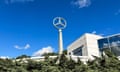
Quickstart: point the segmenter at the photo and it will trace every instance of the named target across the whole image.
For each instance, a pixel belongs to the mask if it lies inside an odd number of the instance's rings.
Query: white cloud
[[[11,57],[7,56],[0,56],[1,59],[9,59]]]
[[[21,46],[15,45],[14,44],[14,48],[19,49],[24,49],[20,47]]]
[[[25,50],[31,47],[29,46],[31,45],[27,44],[23,47],[22,47],[18,45],[14,45],[14,48],[21,50],[24,49]]]
[[[26,49],[30,48],[30,45],[29,44],[25,44],[27,45],[23,48]]]
[[[92,34],[96,34],[98,32],[94,31],[93,30]]]
[[[7,4],[12,3],[20,3],[29,2],[33,2],[35,0],[5,0],[6,5]]]
[[[54,51],[52,47],[50,46],[46,47],[44,47],[41,49],[37,51],[32,55],[34,56],[40,56],[46,53],[52,53]]]
[[[105,34],[96,33],[98,32],[94,30],[94,31],[90,33],[98,35],[100,36],[104,36]]]
[[[87,7],[91,5],[91,0],[75,0],[77,1],[72,1],[72,4],[79,7],[80,8],[82,8]]]

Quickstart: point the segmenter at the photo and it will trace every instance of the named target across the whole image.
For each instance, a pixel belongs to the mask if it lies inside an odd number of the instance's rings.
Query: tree
[[[52,52],[54,53],[46,53],[41,56],[55,56],[59,54]]]
[[[15,58],[17,59],[21,59],[25,58],[29,58],[31,57],[26,55],[22,55]]]
[[[63,54],[67,55],[67,50],[65,50],[64,49]]]

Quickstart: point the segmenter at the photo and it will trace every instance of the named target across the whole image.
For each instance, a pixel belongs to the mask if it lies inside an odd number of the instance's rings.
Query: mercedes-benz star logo
[[[64,29],[66,26],[66,20],[64,18],[60,17],[57,17],[53,19],[53,25],[58,29]]]

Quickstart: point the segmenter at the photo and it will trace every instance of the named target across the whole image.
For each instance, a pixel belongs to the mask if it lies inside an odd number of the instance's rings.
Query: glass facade
[[[84,46],[83,45],[81,46],[80,47],[75,49],[75,50],[72,51],[73,55],[80,56],[82,56],[82,50]]]
[[[120,34],[118,35],[116,35],[109,37],[101,39],[98,40],[98,44],[100,49],[100,51],[102,51],[106,48],[111,49],[109,50],[115,54],[115,55],[120,56]]]

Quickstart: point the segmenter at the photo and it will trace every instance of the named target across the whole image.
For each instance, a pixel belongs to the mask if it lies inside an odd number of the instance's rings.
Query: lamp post
[[[59,47],[59,54],[58,59],[56,63],[58,64],[60,60],[60,58],[63,53],[63,41],[62,34],[62,30],[65,29],[66,25],[67,24],[65,19],[61,17],[55,17],[53,20],[53,25],[56,26],[54,27],[58,29],[59,35],[59,45],[58,43]]]

